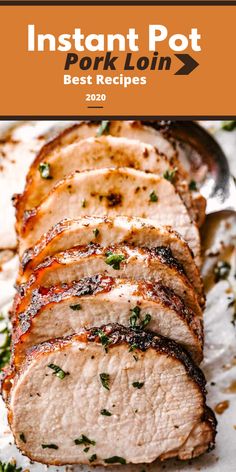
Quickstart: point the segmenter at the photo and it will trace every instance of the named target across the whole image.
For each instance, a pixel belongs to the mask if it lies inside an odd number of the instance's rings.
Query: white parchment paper
[[[128,466],[112,467],[113,472],[124,470],[135,472],[148,471],[153,472],[164,470],[171,472],[177,471],[236,472],[236,329],[234,325],[232,300],[236,295],[236,260],[235,256],[236,236],[236,216],[231,214],[207,218],[207,222],[203,229],[203,240],[205,253],[207,254],[203,269],[203,274],[206,285],[207,295],[207,304],[204,316],[205,324],[205,357],[202,366],[208,382],[208,404],[214,409],[219,402],[228,400],[229,406],[221,415],[217,414],[218,426],[218,432],[216,442],[216,449],[212,452],[192,461],[183,462],[170,460],[163,464],[157,462],[151,465]],[[10,131],[9,138],[6,144],[0,144],[0,302],[0,311],[6,316],[11,304],[14,293],[14,285],[18,264],[17,256],[15,252],[14,213],[12,208],[11,197],[13,193],[22,191],[27,170],[30,163],[38,150],[49,136],[54,134],[58,128],[68,126],[68,122],[42,122],[18,123],[16,127],[13,122],[1,122],[0,127],[1,134],[5,133],[14,125]],[[71,470],[88,472],[92,467],[47,467],[40,464],[32,463],[19,452],[14,445],[12,436],[8,427],[4,403],[0,399],[0,461],[6,462],[13,459],[24,469],[34,472]],[[221,122],[203,122],[202,125],[207,127],[214,135],[223,148],[229,161],[232,174],[236,176],[236,131],[226,132],[221,129]],[[231,274],[228,280],[222,281],[214,284],[212,274],[216,260],[227,260],[231,262]],[[104,467],[96,467],[97,472],[104,472]]]

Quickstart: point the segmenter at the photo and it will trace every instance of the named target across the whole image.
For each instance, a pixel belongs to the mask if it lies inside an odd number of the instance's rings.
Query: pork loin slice
[[[100,168],[119,167],[129,167],[148,172],[152,172],[171,180],[181,195],[189,211],[191,218],[195,218],[192,209],[192,200],[191,193],[182,180],[177,168],[172,165],[165,156],[159,154],[153,146],[125,138],[118,138],[110,136],[103,136],[101,137],[92,137],[72,144],[61,149],[56,153],[48,157],[47,162],[49,169],[50,178],[43,178],[39,167],[31,176],[27,183],[24,193],[21,200],[20,210],[17,214],[17,229],[20,231],[23,215],[23,209],[28,210],[38,206],[57,182],[73,172]]]
[[[23,228],[19,239],[21,252],[34,245],[40,237],[56,223],[64,218],[76,218],[86,216],[115,216],[122,215],[130,217],[140,217],[150,219],[161,225],[170,225],[182,235],[194,253],[196,264],[200,266],[200,236],[197,226],[192,223],[186,208],[171,182],[156,175],[128,168],[120,168],[118,169],[100,169],[81,172],[77,172],[59,182],[44,200],[38,208],[26,213]]]
[[[106,353],[95,328],[70,337],[45,343],[34,348],[27,358],[19,374],[14,378],[8,405],[9,411],[9,421],[18,447],[32,460],[55,465],[70,464],[107,465],[113,463],[150,463],[158,458],[163,459],[175,456],[181,459],[189,459],[213,448],[216,424],[213,413],[205,406],[205,380],[203,374],[192,362],[189,356],[178,344],[164,337],[145,332],[138,332],[119,326],[110,325],[101,329],[109,343]]]
[[[116,245],[103,248],[97,244],[90,244],[86,246],[79,246],[57,254],[55,256],[49,257],[38,266],[25,283],[19,286],[15,304],[18,311],[23,311],[28,302],[33,290],[39,286],[46,287],[67,283],[78,280],[85,277],[100,274],[124,278],[130,278],[136,280],[144,280],[154,282],[160,282],[164,285],[174,290],[176,294],[180,296],[191,310],[202,318],[202,311],[199,305],[196,293],[185,274],[183,267],[173,256],[170,247],[158,247],[153,249],[133,247],[125,245]],[[99,235],[98,229],[94,236],[95,242]]]
[[[179,161],[177,152],[174,144],[165,137],[162,132],[158,130],[155,122],[125,121],[110,121],[105,132],[106,136],[108,134],[114,137],[123,137],[151,145],[157,149],[158,153],[166,156],[173,167],[178,167],[178,172],[182,179],[183,192],[188,192],[188,186],[183,181],[189,181],[189,176],[183,166]],[[100,124],[92,122],[81,122],[65,130],[50,142],[43,146],[29,170],[25,191],[27,193],[28,186],[37,173],[40,163],[49,161],[54,158],[56,154],[60,153],[61,149],[76,143],[83,139],[93,137],[98,135]],[[194,192],[192,202],[194,215],[194,219],[200,226],[203,222],[205,217],[205,212],[206,202],[203,196],[199,193]],[[25,198],[24,194],[16,196],[15,203],[20,220],[20,213],[23,214],[25,207]],[[195,206],[195,198],[197,198],[197,203]],[[30,198],[29,194],[26,199]],[[31,207],[35,206],[33,203]]]
[[[72,248],[78,244],[86,246],[94,239],[97,232],[96,242],[103,248],[115,243],[122,244],[129,244],[129,246],[135,246],[146,247],[150,249],[158,247],[166,247],[170,248],[173,257],[183,266],[185,273],[197,292],[200,305],[204,305],[205,300],[204,295],[203,286],[199,271],[194,261],[188,246],[178,233],[169,227],[159,226],[149,221],[138,218],[117,217],[113,218],[89,217],[73,220],[67,219],[57,224],[39,240],[37,244],[23,254],[20,273],[18,279],[18,283],[23,283],[28,279],[32,271],[49,256],[52,256],[59,252]]]
[[[78,332],[81,327],[91,327],[114,322],[127,326],[146,326],[155,332],[173,339],[183,345],[197,362],[202,361],[202,320],[193,313],[175,293],[175,292],[159,283],[119,279],[97,275],[70,284],[57,286],[46,289],[41,287],[33,291],[30,303],[25,312],[17,313],[13,322],[14,329],[13,338],[16,367],[20,365],[27,350],[34,345],[54,338],[66,336]]]
[[[79,123],[67,128],[43,146],[34,160],[29,169],[26,181],[25,189],[22,195],[17,195],[14,202],[17,212],[18,219],[22,218],[23,213],[29,207],[26,207],[26,199],[30,209],[38,205],[35,201],[34,196],[31,196],[28,190],[32,182],[34,182],[39,171],[39,167],[41,163],[47,163],[54,162],[59,156],[61,151],[66,152],[69,146],[78,144],[82,140],[96,137],[99,138],[98,134],[100,123],[88,122]],[[109,135],[115,137],[123,137],[145,143],[156,148],[158,154],[166,155],[171,164],[177,167],[177,154],[172,145],[163,137],[161,133],[151,128],[144,127],[140,122],[122,121],[110,121],[108,127]],[[76,171],[81,169],[77,166]],[[183,177],[185,178],[185,173]]]

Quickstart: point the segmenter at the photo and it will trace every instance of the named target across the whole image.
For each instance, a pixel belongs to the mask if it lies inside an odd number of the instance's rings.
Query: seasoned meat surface
[[[158,153],[166,156],[173,167],[177,168],[182,182],[188,181],[189,177],[179,160],[175,144],[169,140],[151,122],[145,124],[138,121],[114,121],[109,121],[105,134],[115,137],[121,137],[138,141],[144,144],[151,145],[156,148]],[[60,154],[61,149],[66,149],[72,145],[76,145],[79,141],[88,138],[98,137],[99,133],[99,123],[89,122],[82,122],[64,130],[63,132],[44,146],[43,146],[31,167],[28,174],[26,187],[22,196],[18,196],[16,204],[18,213],[20,219],[25,209],[25,197],[30,198],[28,190],[28,186],[37,173],[40,163],[45,162],[49,162]],[[204,222],[205,216],[205,208],[206,204],[205,199],[197,192],[193,192],[193,199],[189,198],[189,207],[192,206],[191,210],[191,214],[198,223],[199,227]],[[188,192],[188,185],[182,183],[184,193]],[[31,204],[31,208],[35,206],[34,204]]]
[[[21,253],[36,243],[39,238],[55,224],[64,218],[76,218],[86,216],[101,216],[114,217],[120,215],[131,217],[140,217],[149,219],[160,225],[168,225],[180,233],[189,245],[194,254],[197,265],[200,266],[200,238],[198,228],[191,220],[186,208],[171,182],[153,174],[149,174],[129,168],[121,168],[119,169],[101,169],[74,173],[57,184],[38,208],[27,213],[19,241]]]
[[[184,459],[189,459],[204,452],[213,446],[215,434],[215,423],[214,416],[205,406],[204,376],[180,346],[166,338],[143,332],[137,332],[117,326],[109,326],[100,328],[109,341],[109,346],[106,354],[96,329],[85,331],[71,337],[43,344],[33,349],[23,366],[19,375],[14,378],[8,405],[10,421],[17,445],[33,460],[50,464],[98,464],[107,465],[111,463],[149,463],[158,458],[162,459],[174,456]],[[40,424],[40,428],[35,428],[32,423],[32,418]]]
[[[132,140],[125,138],[120,138],[109,136],[103,136],[99,137],[91,137],[74,143],[68,146],[62,148],[47,158],[47,163],[49,175],[48,178],[44,178],[40,165],[33,173],[30,172],[31,177],[27,184],[25,191],[20,199],[19,212],[17,212],[17,227],[19,230],[22,224],[23,209],[28,210],[37,207],[57,182],[75,171],[91,170],[91,169],[115,167],[129,167],[163,176],[172,182],[179,192],[189,211],[191,218],[195,217],[191,193],[186,182],[182,179],[177,166],[172,164],[164,155],[158,153],[154,147],[136,140]]]
[[[70,284],[57,286],[46,289],[42,287],[33,290],[31,299],[24,312],[17,312],[13,321],[14,331],[14,350],[17,366],[21,363],[26,351],[32,346],[51,339],[70,335],[78,331],[82,327],[90,327],[110,323],[119,323],[125,326],[132,326],[138,329],[145,329],[147,325],[150,330],[173,339],[183,345],[198,363],[202,360],[202,342],[203,338],[202,321],[194,312],[185,305],[183,301],[174,291],[160,283],[118,279],[110,277],[95,275]]]
[[[174,258],[170,247],[161,246],[151,249],[134,247],[126,245],[115,245],[106,247],[102,247],[98,244],[92,243],[86,246],[78,246],[47,258],[30,274],[26,282],[18,286],[18,293],[16,297],[15,304],[21,312],[28,302],[33,290],[40,286],[45,287],[72,282],[87,276],[92,276],[98,274],[102,274],[117,277],[156,282],[160,282],[164,285],[174,290],[176,294],[183,298],[185,304],[195,312],[198,316],[202,317],[202,311],[199,304],[195,290],[188,280],[183,267],[181,263]],[[99,230],[93,232],[95,242],[99,237]]]
[[[58,223],[41,238],[35,246],[25,252],[21,260],[21,271],[19,279],[19,283],[25,282],[30,275],[32,270],[42,263],[46,257],[54,255],[59,252],[73,247],[79,245],[87,245],[94,240],[95,232],[99,231],[96,241],[100,246],[105,247],[115,243],[123,243],[128,244],[133,247],[147,247],[151,249],[162,246],[169,247],[174,257],[182,265],[187,276],[194,287],[199,297],[200,304],[204,304],[204,300],[203,287],[199,272],[188,246],[181,237],[172,228],[156,225],[153,221],[136,218],[118,217],[112,218],[89,217],[73,220],[67,219]]]

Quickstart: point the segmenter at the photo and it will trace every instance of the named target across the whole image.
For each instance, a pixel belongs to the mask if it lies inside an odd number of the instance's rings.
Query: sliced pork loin
[[[169,339],[143,331],[139,332],[115,325],[109,325],[100,331],[96,328],[81,332],[76,335],[42,344],[32,349],[17,376],[5,380],[5,388],[12,386],[8,403],[10,424],[18,447],[33,460],[53,465],[74,464],[103,465],[133,463],[149,463],[159,458],[178,457],[182,459],[190,459],[212,448],[214,444],[216,422],[213,414],[205,405],[205,380],[203,374],[192,362],[186,352],[177,344]],[[107,352],[104,351],[104,337],[108,345]]]
[[[68,147],[78,144],[82,140],[96,137],[100,137],[99,128],[100,130],[100,122],[81,122],[70,127],[65,130],[43,146],[30,167],[27,176],[25,189],[22,195],[17,195],[15,199],[15,204],[19,220],[26,209],[33,208],[39,204],[35,200],[34,195],[31,197],[28,189],[38,176],[39,168],[42,163],[50,164],[56,160],[62,151],[66,152]],[[158,132],[151,128],[150,129],[143,126],[138,122],[124,121],[110,121],[104,134],[116,137],[123,137],[145,143],[156,148],[158,154],[166,155],[171,164],[177,167],[175,159],[177,159],[177,154],[171,143],[170,143]],[[76,170],[79,170],[78,165]]]
[[[177,167],[174,167],[165,156],[159,154],[153,146],[142,143],[136,140],[132,140],[125,138],[118,138],[110,136],[104,136],[100,137],[92,137],[67,146],[48,158],[46,165],[49,178],[45,178],[42,170],[40,166],[31,176],[30,180],[27,185],[21,200],[20,210],[17,214],[17,228],[20,232],[23,216],[22,209],[28,210],[38,206],[57,182],[73,172],[100,168],[119,167],[130,167],[147,172],[151,172],[159,175],[171,180],[179,192],[189,211],[191,218],[194,219],[194,211],[192,211],[192,199],[190,190],[185,188]]]
[[[77,332],[82,327],[89,327],[116,322],[126,326],[148,326],[152,331],[173,339],[183,345],[197,362],[202,361],[202,320],[195,315],[193,311],[186,307],[182,299],[176,295],[174,291],[158,283],[120,279],[98,275],[66,285],[62,285],[49,288],[40,288],[33,291],[30,303],[24,312],[16,314],[13,324],[14,329],[13,338],[14,346],[15,364],[19,367],[27,350],[32,346],[51,339],[70,335]]]
[[[103,134],[115,137],[123,137],[130,140],[134,140],[154,146],[159,154],[164,154],[172,165],[177,168],[182,181],[183,192],[188,193],[188,186],[185,182],[189,180],[189,176],[180,163],[178,157],[176,150],[175,145],[168,140],[158,128],[155,122],[146,122],[145,124],[138,121],[109,121]],[[51,159],[54,159],[60,155],[61,149],[72,145],[76,145],[81,140],[87,138],[100,136],[100,124],[92,122],[83,122],[66,129],[54,139],[41,148],[41,150],[32,165],[28,173],[25,191],[22,195],[16,196],[15,203],[19,220],[26,209],[25,202],[29,203],[29,208],[36,207],[35,203],[31,199],[28,189],[38,172],[40,164],[45,163],[50,163]],[[200,226],[203,222],[205,217],[205,209],[206,203],[204,197],[197,192],[193,192],[193,199],[192,203],[193,207],[191,211],[194,212],[194,219]],[[194,203],[197,198],[197,204]]]
[[[76,218],[86,216],[115,216],[122,215],[130,217],[140,217],[150,219],[161,225],[170,225],[182,235],[194,253],[196,264],[200,266],[200,236],[197,226],[192,223],[186,208],[179,195],[172,184],[164,178],[154,175],[128,168],[121,168],[117,169],[102,169],[80,172],[76,172],[58,183],[44,200],[38,208],[27,213],[19,240],[21,252],[34,245],[40,237],[56,223],[64,218]]]
[[[106,247],[115,243],[120,244],[127,244],[132,247],[145,247],[151,249],[159,247],[168,247],[172,255],[183,267],[185,273],[196,291],[200,305],[204,305],[205,300],[202,281],[197,267],[187,244],[172,228],[157,225],[152,222],[138,218],[117,217],[113,218],[89,217],[73,220],[67,219],[57,224],[39,240],[37,244],[23,254],[21,262],[21,269],[17,284],[24,283],[30,276],[32,271],[48,257],[52,256],[59,252],[72,248],[79,244],[85,246],[95,240],[96,233],[96,242],[102,247]]]
[[[144,280],[154,282],[160,282],[171,289],[184,300],[185,304],[198,316],[202,317],[202,311],[199,305],[196,293],[185,274],[183,267],[173,256],[169,247],[158,247],[153,249],[132,247],[125,245],[117,245],[106,247],[102,247],[94,243],[86,246],[79,246],[57,254],[55,256],[49,257],[38,266],[25,283],[19,286],[15,304],[18,311],[23,311],[28,302],[33,290],[39,287],[50,287],[54,285],[69,283],[74,280],[79,280],[87,276],[93,276],[97,274],[101,274],[124,278],[130,278],[136,280]],[[95,231],[94,238],[95,242],[99,235],[99,230]]]

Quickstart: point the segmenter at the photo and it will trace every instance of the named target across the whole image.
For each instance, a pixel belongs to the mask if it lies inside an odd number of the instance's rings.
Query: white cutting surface
[[[113,472],[124,469],[134,472],[143,470],[153,472],[164,470],[170,472],[181,471],[236,472],[236,388],[234,394],[231,387],[234,381],[236,386],[236,328],[232,323],[232,309],[227,307],[233,295],[228,286],[232,286],[236,295],[235,279],[234,275],[236,271],[235,252],[232,248],[236,242],[236,217],[231,215],[216,219],[208,219],[208,224],[204,231],[204,237],[207,241],[208,248],[220,248],[219,259],[224,259],[226,251],[231,260],[232,266],[232,274],[229,281],[222,281],[210,288],[207,294],[207,307],[205,313],[205,359],[202,367],[208,380],[208,403],[213,409],[220,401],[229,400],[229,408],[221,415],[217,415],[218,423],[218,433],[216,443],[216,449],[212,452],[192,461],[185,462],[175,461],[169,461],[163,464],[157,463],[148,465],[112,467]],[[6,145],[0,145],[0,249],[0,264],[2,264],[0,274],[0,311],[6,314],[10,306],[14,292],[13,286],[16,275],[18,261],[13,251],[16,242],[14,231],[14,214],[11,203],[11,195],[22,190],[27,169],[36,152],[44,142],[42,135],[54,134],[55,128],[67,126],[68,122],[33,122],[19,124],[11,133],[11,141]],[[17,460],[17,465],[33,472],[74,470],[88,472],[92,467],[47,467],[40,464],[31,464],[27,458],[23,457],[13,444],[13,439],[8,427],[5,406],[0,399],[0,460],[4,462],[13,459]],[[208,127],[222,145],[229,160],[232,172],[236,177],[236,131],[230,132],[221,131],[221,122],[203,122],[204,126]],[[216,261],[216,257],[208,257],[203,267],[203,276],[207,279]],[[0,133],[12,126],[12,122],[1,122],[0,127]],[[95,471],[104,472],[104,467],[97,467]]]

